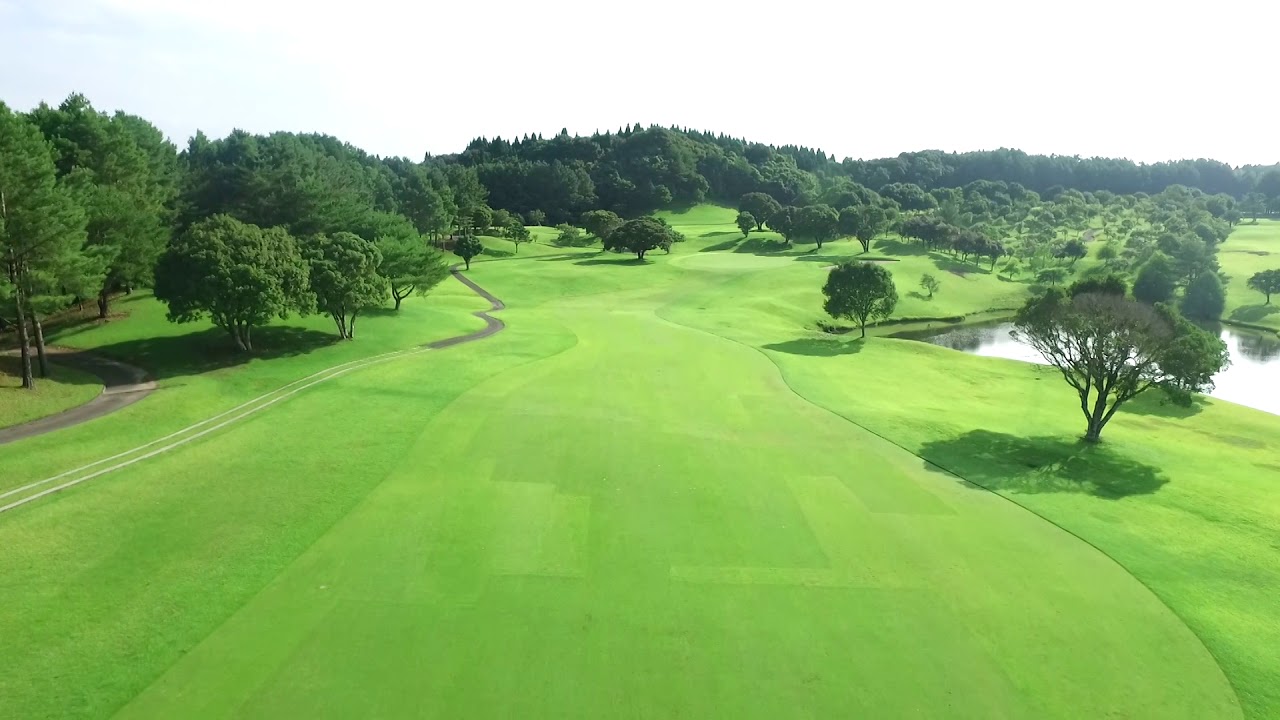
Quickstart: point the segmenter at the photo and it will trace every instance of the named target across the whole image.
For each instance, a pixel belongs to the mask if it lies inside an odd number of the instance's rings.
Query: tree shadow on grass
[[[763,349],[791,354],[824,357],[832,357],[856,354],[862,350],[864,344],[860,338],[847,339],[841,338],[799,338],[793,340],[777,343],[762,345]]]
[[[1231,312],[1230,319],[1239,322],[1257,322],[1262,320],[1273,314],[1280,312],[1280,305],[1267,305],[1260,304],[1240,307]]]
[[[710,252],[731,250],[737,247],[743,240],[742,238],[732,238],[728,240],[701,248],[698,252]]]
[[[758,238],[748,238],[737,245],[733,251],[739,253],[747,253],[761,255],[774,255],[795,249],[782,242]]]
[[[928,248],[922,243],[914,243],[901,240],[887,239],[881,239],[874,242],[873,249],[878,251],[894,255],[911,256],[925,255],[929,252]]]
[[[1189,404],[1183,405],[1176,402],[1164,393],[1153,389],[1121,405],[1119,413],[1123,413],[1174,419],[1184,419],[1200,413],[1209,403],[1204,396],[1197,395],[1192,397]]]
[[[990,270],[983,266],[969,262],[963,262],[957,259],[942,255],[933,255],[934,265],[940,270],[948,272],[958,276],[963,277],[969,274],[980,274],[985,275],[992,274]]]
[[[697,236],[701,238],[721,237],[727,235],[740,235],[741,231],[710,231]]]
[[[613,258],[596,258],[585,260],[580,260],[574,263],[581,266],[602,265],[637,267],[647,266],[652,263],[650,260],[633,257],[617,257]]]
[[[216,328],[178,336],[158,337],[125,341],[93,348],[91,352],[134,365],[146,371],[150,377],[158,380],[200,374],[244,364],[254,359],[271,359],[305,354],[341,341],[335,332],[327,333],[307,328],[279,326],[271,326],[253,330],[254,351],[250,354],[238,351],[224,330]]]
[[[1157,469],[1131,459],[1104,444],[1089,444],[1080,440],[1046,436],[1025,437],[977,429],[955,438],[924,444],[919,454],[928,461],[926,466],[935,471],[945,471],[958,476],[983,489],[1011,494],[1074,493],[1109,499],[1152,494],[1169,482]]]

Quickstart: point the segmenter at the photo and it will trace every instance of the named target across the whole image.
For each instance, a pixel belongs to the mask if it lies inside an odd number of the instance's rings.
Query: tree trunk
[[[866,335],[866,324],[863,320],[860,324],[861,333],[860,337],[865,339]]]
[[[49,370],[45,344],[43,334],[42,323],[38,315],[33,314],[32,320],[36,344],[39,370],[41,379],[49,377]]]
[[[645,251],[641,250],[636,253],[638,254],[637,255],[639,260],[643,260],[644,259]]]
[[[109,309],[109,300],[106,288],[104,288],[100,293],[97,300],[99,311],[99,318],[103,319],[107,318]]]
[[[236,345],[237,349],[243,352],[248,352],[241,329],[238,325],[233,323],[228,327],[228,331]]]
[[[469,271],[470,263],[470,258],[464,258],[464,261],[465,269]]]
[[[35,385],[32,371],[30,351],[30,345],[24,306],[24,300],[20,287],[15,294],[17,315],[17,325],[21,359],[22,387],[26,389],[34,389]]]
[[[252,326],[246,323],[243,328],[243,343],[246,351],[251,353],[253,351],[252,338]]]
[[[347,335],[347,339],[354,339],[354,331],[356,323],[357,313],[353,312],[349,321],[348,326]]]

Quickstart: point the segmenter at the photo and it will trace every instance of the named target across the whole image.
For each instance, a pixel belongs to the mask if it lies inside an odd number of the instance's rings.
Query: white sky
[[[1223,0],[1211,3],[1077,0],[1069,3],[1017,0],[712,2],[705,0],[546,0],[540,2],[325,0],[0,0],[0,100],[22,111],[45,99],[54,105],[72,91],[84,92],[100,110],[123,109],[150,119],[180,145],[198,128],[217,138],[234,128],[325,132],[376,153],[412,156],[458,152],[475,136],[593,132],[634,122],[689,126],[771,143],[817,146],[838,157],[886,157],[918,149],[971,150],[1008,146],[1032,152],[1126,157],[1146,161],[1207,156],[1234,164],[1280,162],[1280,97],[1275,46],[1269,38],[1280,19],[1280,2]]]

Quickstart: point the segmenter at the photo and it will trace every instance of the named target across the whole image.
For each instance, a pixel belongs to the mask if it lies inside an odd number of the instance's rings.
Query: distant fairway
[[[539,247],[527,257],[476,261],[469,276],[507,302],[505,331],[485,341],[387,362],[327,382],[190,445],[0,516],[0,716],[164,718],[533,717],[840,717],[1229,718],[1280,713],[1275,549],[1280,475],[1266,439],[1280,436],[1280,419],[1212,400],[1183,419],[1156,404],[1117,418],[1104,455],[1072,456],[1077,421],[1067,388],[1042,369],[881,338],[861,342],[814,333],[826,264],[861,249],[849,242],[777,252],[755,233],[741,250],[719,207],[668,216],[689,240],[641,265],[623,256]],[[204,371],[173,371],[154,397],[112,418],[0,451],[0,491],[148,440],[326,366],[475,329],[479,302],[451,279],[429,298],[405,301],[405,317],[371,316],[364,339],[317,346],[308,354]],[[910,248],[896,248],[902,314],[926,319],[1016,306],[1027,287],[974,270],[953,273]],[[132,319],[81,336],[85,344],[120,350],[132,324],[154,323],[156,304],[142,298]],[[906,296],[924,271],[945,273],[936,299]],[[957,470],[994,493],[961,481],[921,457]]]
[[[1259,220],[1256,225],[1240,224],[1224,244],[1220,247],[1218,256],[1223,272],[1231,277],[1227,286],[1227,318],[1237,322],[1280,330],[1280,296],[1273,297],[1271,305],[1265,304],[1266,299],[1264,295],[1247,287],[1247,281],[1253,274],[1265,270],[1280,269],[1280,221],[1268,220]]]

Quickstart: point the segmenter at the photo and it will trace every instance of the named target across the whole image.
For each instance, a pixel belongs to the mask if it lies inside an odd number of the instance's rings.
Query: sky
[[[19,111],[81,91],[101,110],[122,109],[152,121],[182,148],[197,129],[218,138],[233,130],[323,132],[382,156],[458,153],[474,137],[593,133],[632,123],[689,126],[767,143],[815,146],[839,158],[874,158],[923,149],[959,151],[1013,147],[1033,153],[1120,157],[1146,162],[1206,156],[1236,165],[1280,163],[1274,47],[1268,36],[1280,18],[1280,3],[1257,0],[1218,0],[1213,3],[1089,0],[1055,4],[1022,0],[709,2],[705,0],[544,0],[540,2],[327,0],[0,0],[0,100]]]

